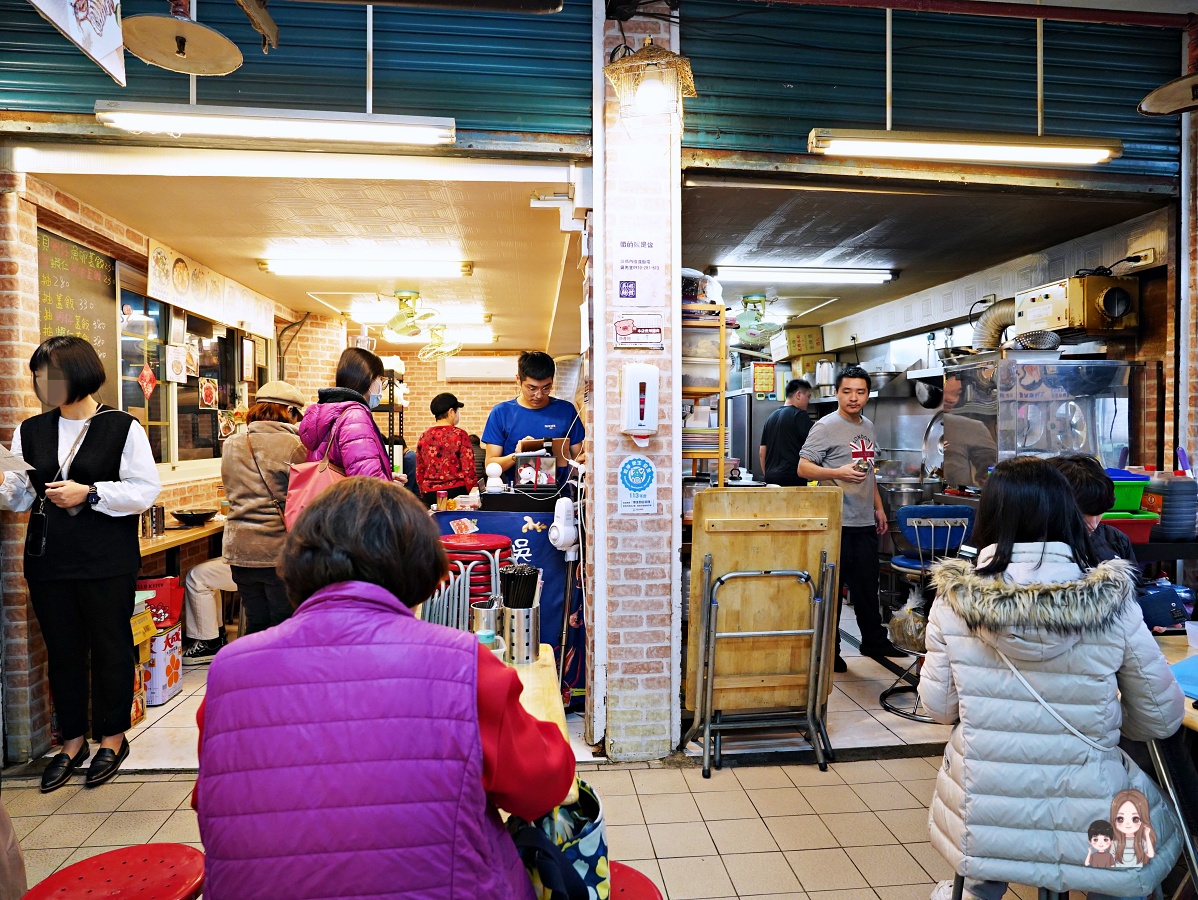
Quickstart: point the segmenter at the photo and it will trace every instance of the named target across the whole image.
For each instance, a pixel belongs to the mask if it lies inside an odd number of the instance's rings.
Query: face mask
[[[379,393],[372,393],[368,395],[368,405],[372,410],[377,408],[381,402],[381,392]]]

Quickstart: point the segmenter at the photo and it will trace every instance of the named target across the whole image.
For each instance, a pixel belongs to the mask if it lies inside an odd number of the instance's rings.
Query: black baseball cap
[[[458,401],[455,395],[447,392],[439,394],[433,398],[430,404],[430,410],[435,419],[439,419],[445,416],[450,410],[464,408],[464,404]]]

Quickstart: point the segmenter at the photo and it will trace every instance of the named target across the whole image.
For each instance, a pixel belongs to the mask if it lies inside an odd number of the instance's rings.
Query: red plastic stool
[[[204,854],[192,847],[183,844],[160,843],[128,847],[108,852],[83,860],[53,874],[24,895],[23,900],[96,900],[100,898],[140,898],[144,900],[194,900],[201,896],[204,879]]]
[[[662,894],[654,883],[644,874],[623,863],[609,861],[611,896],[629,898],[629,900],[663,900]]]

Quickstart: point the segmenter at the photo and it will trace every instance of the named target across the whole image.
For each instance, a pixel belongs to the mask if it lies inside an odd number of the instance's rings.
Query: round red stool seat
[[[623,863],[610,861],[610,896],[626,898],[630,900],[663,900],[662,894],[654,883],[644,874]]]
[[[138,898],[142,900],[192,900],[201,896],[204,879],[204,855],[199,850],[183,844],[159,843],[128,847],[108,852],[83,860],[57,872],[41,882],[24,895],[24,900],[95,900],[99,898]]]
[[[505,550],[511,546],[511,538],[504,535],[477,533],[463,535],[445,535],[440,538],[446,551],[472,552]]]

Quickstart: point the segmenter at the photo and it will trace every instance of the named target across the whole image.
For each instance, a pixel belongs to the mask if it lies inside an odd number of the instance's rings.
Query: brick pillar
[[[39,342],[36,225],[36,209],[20,197],[25,187],[24,175],[0,173],[0,442],[9,447],[15,427],[24,419],[41,411],[29,382],[28,361]],[[28,597],[23,574],[23,549],[27,514],[3,513],[0,517],[0,585],[3,597],[0,614],[3,636],[4,729],[8,761],[26,761],[49,747],[49,714],[46,653]]]
[[[680,433],[677,423],[681,400],[674,364],[679,357],[680,121],[667,116],[621,120],[617,100],[609,85],[605,88],[602,170],[595,187],[603,192],[603,221],[595,239],[603,244],[603,270],[595,272],[594,340],[602,352],[594,371],[595,404],[602,405],[602,421],[596,422],[593,487],[598,564],[595,574],[595,605],[606,604],[606,632],[595,637],[607,643],[606,742],[608,756],[616,760],[645,760],[668,756],[677,738],[679,645]],[[653,364],[660,368],[660,427],[647,448],[639,448],[619,430],[619,373],[628,362]],[[620,463],[635,454],[647,456],[656,466],[657,507],[647,515],[620,514],[617,499]],[[616,311],[632,309],[662,315],[664,350],[621,350],[613,347]],[[658,271],[638,274],[640,295],[635,302],[621,296],[617,263],[630,254],[624,242],[653,241],[655,248],[641,255],[660,264]],[[669,27],[660,21],[634,20],[623,25],[629,44],[638,49],[647,34],[663,47],[670,47]],[[606,22],[604,58],[622,41],[616,22]],[[652,305],[644,305],[646,289]]]

